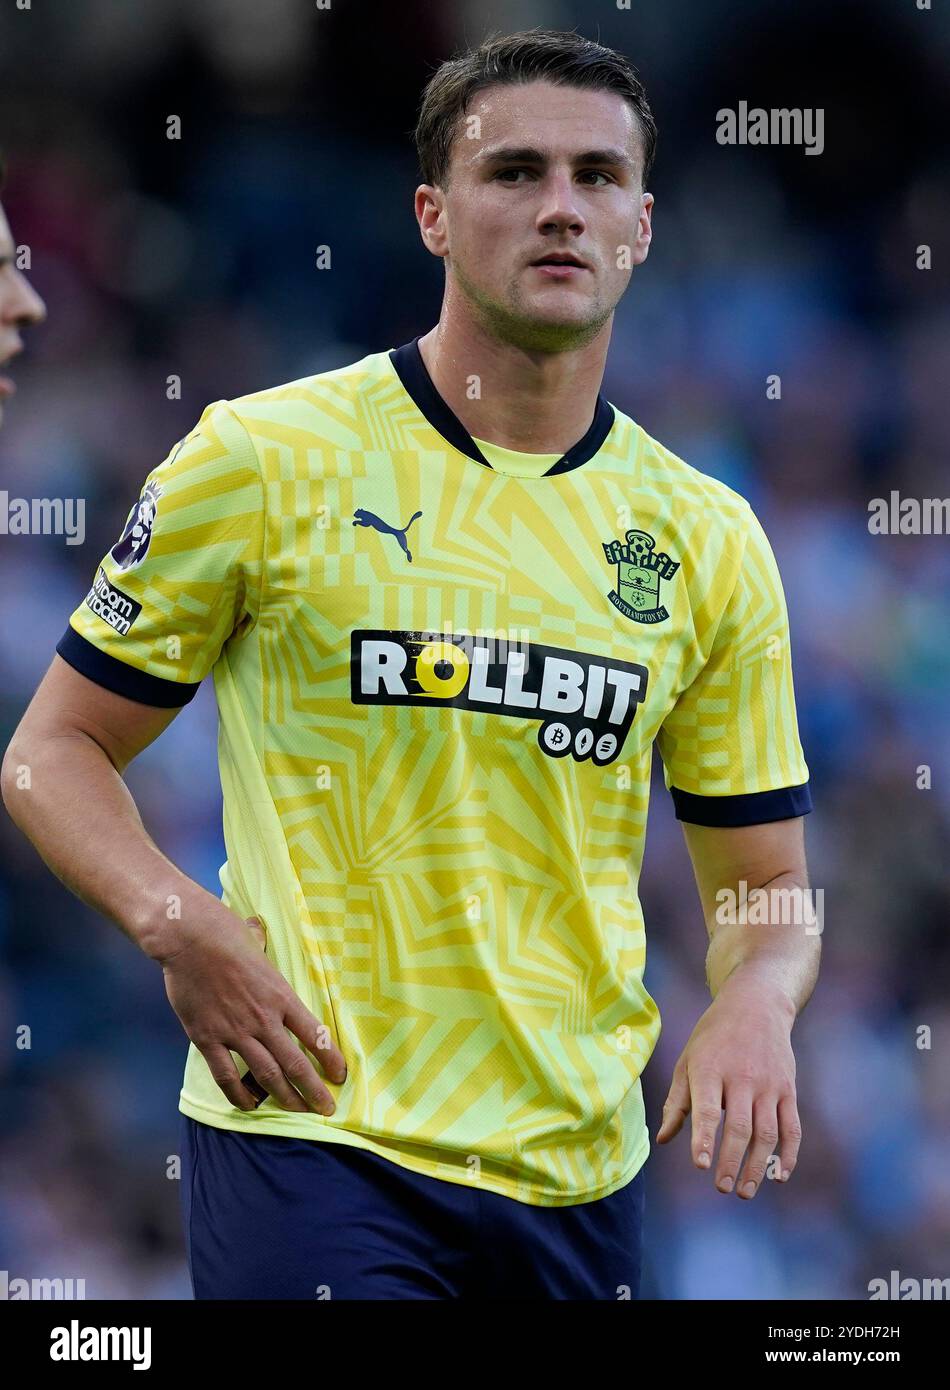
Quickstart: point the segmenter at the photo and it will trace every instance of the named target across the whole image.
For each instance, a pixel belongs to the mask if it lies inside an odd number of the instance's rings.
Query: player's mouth
[[[0,373],[0,400],[4,399],[15,393],[16,389],[16,384],[11,378]],[[0,369],[15,356],[22,349],[18,346],[4,354],[0,351]]]
[[[579,276],[583,273],[590,270],[590,266],[580,258],[571,253],[551,253],[532,262],[530,267],[535,268],[546,278],[561,280],[569,280]]]

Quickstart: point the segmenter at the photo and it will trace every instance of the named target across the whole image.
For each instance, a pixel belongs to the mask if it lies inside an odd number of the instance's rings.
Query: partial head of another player
[[[1,203],[0,205],[0,425],[2,425],[5,401],[15,392],[15,384],[6,373],[7,364],[24,348],[21,332],[24,328],[40,323],[46,318],[46,308],[43,300],[33,288],[17,265],[16,249],[12,233]],[[5,163],[0,153],[0,194],[2,190],[5,174]]]
[[[425,89],[415,133],[423,182],[415,194],[415,211],[425,246],[446,264],[446,296],[455,299],[454,309],[479,321],[494,337],[533,352],[564,352],[584,346],[608,324],[635,267],[645,260],[650,246],[653,197],[646,189],[656,143],[656,127],[641,81],[625,56],[571,32],[538,29],[489,39],[475,49],[440,66]]]

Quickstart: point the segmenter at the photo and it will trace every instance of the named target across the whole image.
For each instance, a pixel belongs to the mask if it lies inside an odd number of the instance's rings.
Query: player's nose
[[[13,285],[0,306],[0,315],[6,323],[21,328],[38,325],[46,319],[47,313],[45,302],[29,282],[23,272],[18,272]]]
[[[571,230],[582,230],[586,225],[586,221],[577,204],[576,193],[576,186],[569,171],[552,171],[543,182],[542,204],[538,214],[538,229],[553,228],[559,231]]]

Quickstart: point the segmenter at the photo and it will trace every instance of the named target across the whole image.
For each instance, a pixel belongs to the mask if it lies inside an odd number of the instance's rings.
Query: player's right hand
[[[266,945],[265,932],[257,918],[243,920],[222,906],[208,921],[189,931],[173,954],[161,959],[167,996],[189,1038],[205,1058],[213,1078],[232,1105],[252,1112],[262,1100],[243,1083],[230,1052],[236,1052],[247,1064],[255,1081],[285,1110],[331,1115],[335,1109],[333,1097],[303,1049],[317,1056],[328,1080],[341,1085],[346,1076],[346,1062],[323,1024],[314,1017],[263,953]]]

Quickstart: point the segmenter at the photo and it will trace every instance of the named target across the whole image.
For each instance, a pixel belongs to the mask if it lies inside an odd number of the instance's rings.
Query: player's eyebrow
[[[544,152],[532,147],[512,147],[502,146],[483,149],[476,157],[477,163],[513,163],[546,166],[549,158]],[[632,174],[636,172],[636,162],[623,150],[611,147],[584,151],[574,156],[572,161],[575,167],[586,167],[592,165],[606,165],[621,168]]]

